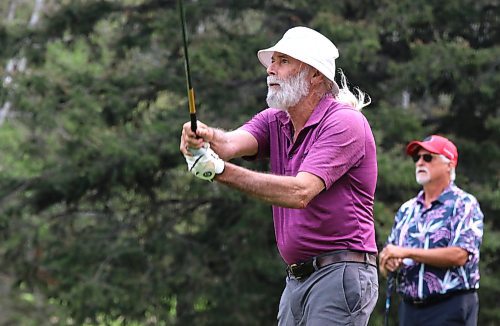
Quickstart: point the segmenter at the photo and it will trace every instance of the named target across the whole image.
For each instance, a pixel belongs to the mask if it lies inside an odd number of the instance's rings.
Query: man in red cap
[[[479,287],[479,249],[482,241],[483,229],[483,216],[476,198],[454,185],[456,167],[458,162],[458,152],[456,147],[449,139],[433,134],[422,141],[413,141],[408,144],[406,151],[416,164],[416,181],[424,187],[417,196],[403,204],[397,213],[393,227],[385,247],[380,254],[379,268],[382,274],[397,278],[397,291],[402,297],[398,312],[400,325],[477,325],[479,303],[476,291]]]

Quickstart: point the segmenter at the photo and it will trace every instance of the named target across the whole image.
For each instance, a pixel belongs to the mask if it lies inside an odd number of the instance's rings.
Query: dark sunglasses
[[[412,156],[413,160],[415,163],[419,161],[421,157],[422,157],[425,162],[430,163],[433,159],[434,156],[431,154],[425,154],[419,155],[417,154]]]

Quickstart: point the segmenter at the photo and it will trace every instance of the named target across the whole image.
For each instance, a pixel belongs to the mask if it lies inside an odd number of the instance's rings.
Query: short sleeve
[[[466,250],[471,254],[478,257],[483,234],[483,219],[484,217],[476,198],[471,195],[467,195],[461,199],[456,208],[454,214],[457,218],[453,218],[454,223],[453,228],[454,226],[453,238],[449,245],[461,247]]]
[[[314,174],[321,178],[325,182],[326,190],[330,187],[351,168],[356,165],[365,154],[365,134],[364,117],[360,112],[350,109],[341,109],[328,117],[326,122],[322,124],[316,140],[309,150],[308,154],[300,167],[300,171],[307,172]]]
[[[258,113],[250,120],[238,129],[249,132],[257,140],[258,146],[258,151],[256,156],[250,157],[246,157],[246,159],[254,159],[258,157],[269,157],[270,150],[269,135],[269,122],[272,117],[272,109],[268,109],[262,111]]]

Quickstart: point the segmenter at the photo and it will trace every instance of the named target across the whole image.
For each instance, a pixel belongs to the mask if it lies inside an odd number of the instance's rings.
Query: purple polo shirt
[[[287,113],[276,109],[269,108],[260,112],[240,128],[252,134],[258,142],[258,152],[256,157],[270,159],[270,172],[277,175],[295,176],[302,171],[311,173],[322,179],[326,188],[312,200],[305,209],[296,209],[273,206],[273,214],[277,246],[284,261],[289,264],[300,262],[325,252],[336,250],[347,249],[373,253],[377,253],[373,214],[374,195],[377,178],[377,167],[375,142],[370,126],[362,113],[336,101],[332,96],[324,96],[293,143],[293,127]]]

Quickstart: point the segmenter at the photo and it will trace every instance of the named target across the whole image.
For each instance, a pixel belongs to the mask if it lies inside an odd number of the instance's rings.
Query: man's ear
[[[324,79],[324,75],[320,72],[318,71],[320,70],[315,69],[314,74],[312,76],[311,80],[311,84],[318,84],[323,83]]]

